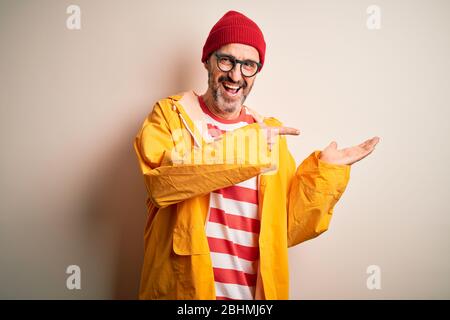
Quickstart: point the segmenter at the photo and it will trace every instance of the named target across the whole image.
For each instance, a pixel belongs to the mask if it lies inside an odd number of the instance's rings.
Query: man
[[[349,180],[350,166],[372,152],[379,139],[375,137],[355,147],[338,150],[334,141],[322,151],[314,151],[296,170],[295,161],[288,150],[284,135],[299,135],[298,129],[285,127],[276,119],[262,117],[243,104],[251,90],[258,72],[264,67],[265,43],[262,32],[256,24],[241,13],[229,11],[214,25],[204,45],[202,61],[208,73],[208,88],[205,94],[199,95],[191,91],[171,96],[157,102],[135,139],[134,145],[147,188],[148,221],[145,230],[145,252],[140,291],[140,299],[288,299],[288,248],[317,236],[328,229],[334,206],[343,193]]]

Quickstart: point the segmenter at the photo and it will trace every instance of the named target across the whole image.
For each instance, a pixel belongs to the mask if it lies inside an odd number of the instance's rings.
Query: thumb
[[[334,141],[332,141],[327,147],[327,148],[336,149],[337,149],[337,143]]]

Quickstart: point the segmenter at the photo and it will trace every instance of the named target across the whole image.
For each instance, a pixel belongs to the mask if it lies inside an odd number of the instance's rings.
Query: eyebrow
[[[223,56],[229,57],[234,59],[237,60],[241,60],[239,59],[238,59],[232,55],[230,54],[225,53],[217,52],[218,55]],[[241,61],[247,61],[252,62],[259,63],[258,61],[251,59],[244,59]]]

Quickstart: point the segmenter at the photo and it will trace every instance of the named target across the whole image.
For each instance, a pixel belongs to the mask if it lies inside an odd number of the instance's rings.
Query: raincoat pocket
[[[181,255],[191,255],[210,254],[209,247],[204,229],[199,227],[189,228],[191,229],[186,229],[178,227],[175,227],[173,233],[173,249],[176,254]]]

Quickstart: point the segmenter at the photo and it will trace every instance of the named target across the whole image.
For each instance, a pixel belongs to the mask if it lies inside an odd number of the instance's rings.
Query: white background
[[[155,1],[8,1],[0,0],[0,139],[1,143],[0,216],[0,298],[39,298],[86,299],[136,298],[143,252],[143,230],[145,223],[145,189],[132,146],[133,138],[157,99],[189,89],[205,92],[208,77],[200,61],[202,47],[212,25],[229,9],[241,11],[257,22],[265,34],[267,45],[266,63],[246,104],[263,114],[277,117],[287,125],[299,128],[303,134],[289,139],[289,146],[298,164],[313,151],[322,149],[334,139],[340,147],[352,146],[376,135],[382,138],[373,154],[352,166],[350,184],[335,208],[330,230],[318,238],[290,249],[291,299],[449,299],[450,243],[449,167],[450,37],[450,1],[179,1],[175,0]],[[65,269],[72,264],[80,265],[82,290],[67,290]],[[66,9],[72,3],[81,7],[81,30],[68,30]],[[366,8],[372,4],[381,7],[381,30],[368,30]],[[368,290],[366,269],[370,264],[381,267],[381,290]]]

